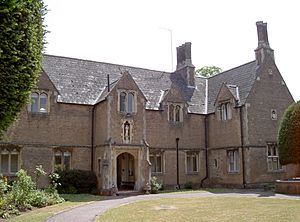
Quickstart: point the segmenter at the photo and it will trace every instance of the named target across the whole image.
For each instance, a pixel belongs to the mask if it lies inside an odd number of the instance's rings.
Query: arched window
[[[127,113],[133,113],[134,107],[134,94],[132,93],[128,93],[128,101],[127,105],[128,103],[127,109]]]
[[[47,112],[47,94],[43,93],[41,94],[40,95],[40,104],[39,111],[42,112]]]
[[[174,106],[175,105],[171,104],[169,106],[169,121],[174,121]]]
[[[39,94],[37,93],[32,93],[31,96],[32,103],[31,104],[31,112],[38,112],[39,108],[38,109],[39,105]]]
[[[119,95],[119,112],[120,112],[124,114],[131,114],[135,112],[135,94],[134,92],[122,91]]]
[[[31,94],[31,103],[28,107],[28,111],[32,112],[37,113],[39,112],[44,113],[48,112],[48,95],[46,93],[42,93],[34,92],[32,93]]]
[[[181,106],[177,105],[176,104],[175,111],[175,122],[180,122],[180,118]]]
[[[125,92],[121,92],[120,95],[120,112],[126,112],[126,93]]]

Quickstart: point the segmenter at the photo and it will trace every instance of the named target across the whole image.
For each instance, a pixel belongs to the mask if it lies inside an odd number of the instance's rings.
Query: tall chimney
[[[258,46],[255,50],[256,62],[257,60],[258,65],[262,64],[267,56],[270,56],[273,60],[274,58],[274,50],[272,49],[271,48],[269,44],[267,28],[267,23],[265,23],[262,21],[258,21],[257,23],[256,21],[258,40]]]
[[[195,67],[192,63],[191,54],[191,43],[189,42],[187,42],[182,45],[178,47],[177,48],[177,64],[175,73],[179,73],[186,82],[188,86],[193,86],[195,85],[195,81],[194,77],[195,73]]]

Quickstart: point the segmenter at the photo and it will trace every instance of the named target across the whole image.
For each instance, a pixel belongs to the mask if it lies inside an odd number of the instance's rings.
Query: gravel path
[[[198,197],[221,196],[228,196],[232,197],[237,196],[243,196],[271,198],[297,199],[300,200],[300,196],[277,194],[270,192],[255,190],[240,190],[230,190],[223,192],[216,192],[214,193],[205,191],[188,193],[171,193],[150,195],[126,196],[119,196],[113,199],[99,201],[89,204],[82,206],[77,207],[57,214],[45,221],[48,222],[63,222],[67,221],[78,222],[90,222],[94,221],[95,217],[102,214],[108,210],[114,208],[118,207],[122,205],[138,201],[154,199],[165,198],[189,198]]]

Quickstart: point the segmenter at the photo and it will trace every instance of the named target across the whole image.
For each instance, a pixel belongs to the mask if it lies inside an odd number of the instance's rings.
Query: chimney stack
[[[265,23],[262,21],[258,21],[257,23],[256,21],[258,40],[258,46],[255,50],[255,54],[257,62],[258,65],[262,64],[267,56],[270,56],[274,61],[274,50],[272,49],[271,48],[269,44],[267,28],[267,23]]]
[[[189,42],[187,42],[182,45],[178,47],[177,48],[177,64],[175,73],[179,73],[186,82],[188,86],[193,86],[195,85],[195,81],[194,77],[195,73],[195,67],[192,63],[191,54],[191,43]]]

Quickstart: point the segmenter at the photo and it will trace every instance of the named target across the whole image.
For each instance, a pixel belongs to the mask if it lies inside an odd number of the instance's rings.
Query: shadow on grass
[[[180,193],[184,193],[203,192],[207,192],[215,194],[253,194],[258,196],[259,197],[268,197],[275,196],[275,192],[270,190],[258,189],[247,189],[221,188],[202,188],[198,189],[190,189],[172,190],[165,190],[158,192],[162,194],[165,193],[175,193],[173,194]]]

